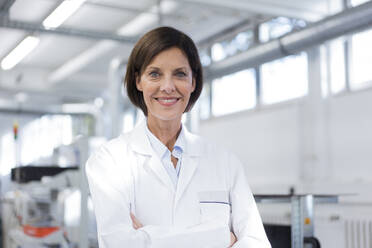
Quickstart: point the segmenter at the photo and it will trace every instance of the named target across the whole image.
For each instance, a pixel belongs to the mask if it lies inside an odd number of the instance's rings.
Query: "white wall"
[[[269,106],[263,109],[246,111],[202,121],[199,128],[199,133],[203,136],[225,146],[236,154],[246,166],[246,171],[251,184],[255,187],[270,184],[282,184],[301,183],[310,184],[315,181],[321,184],[372,184],[372,89],[368,89],[358,92],[354,92],[329,98],[321,103],[325,110],[326,119],[324,123],[327,133],[322,138],[326,144],[325,148],[327,153],[325,173],[321,177],[328,180],[319,182],[315,171],[315,177],[303,179],[302,171],[304,171],[303,165],[309,165],[305,160],[310,160],[303,148],[303,111],[304,100],[300,100]]]
[[[299,170],[298,166],[299,162],[299,148],[298,139],[299,127],[297,115],[298,107],[292,103],[291,105],[277,106],[270,109],[244,112],[203,121],[200,126],[200,134],[207,138],[225,146],[236,154],[246,167],[246,173],[252,187],[261,185],[274,184],[295,184],[298,180]]]
[[[330,116],[329,120],[330,132],[330,151],[332,171],[332,176],[335,181],[356,183],[363,182],[372,182],[372,89],[371,89],[337,97],[330,101]]]

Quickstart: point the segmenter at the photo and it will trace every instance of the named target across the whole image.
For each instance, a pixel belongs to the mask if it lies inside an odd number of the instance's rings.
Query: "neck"
[[[179,120],[169,121],[165,121],[149,117],[147,119],[147,125],[149,129],[171,152],[173,149],[174,145],[181,130],[181,117]]]

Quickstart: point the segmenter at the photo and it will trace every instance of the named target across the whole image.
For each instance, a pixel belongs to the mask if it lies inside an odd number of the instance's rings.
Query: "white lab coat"
[[[160,160],[153,150],[146,134],[144,121],[131,132],[120,136],[110,141],[94,152],[87,162],[86,167],[86,172],[93,201],[97,221],[98,239],[100,248],[148,248],[184,248],[228,247],[230,242],[230,230],[234,232],[239,241],[232,247],[259,248],[269,248],[270,246],[263,228],[262,222],[250,189],[247,183],[242,166],[238,159],[230,153],[192,134],[185,130],[185,137],[186,145],[182,156],[182,166],[178,181],[177,188],[175,188]],[[132,226],[130,211],[134,214],[145,227],[135,230]]]

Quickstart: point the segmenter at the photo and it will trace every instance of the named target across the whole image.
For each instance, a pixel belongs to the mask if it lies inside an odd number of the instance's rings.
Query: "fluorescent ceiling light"
[[[30,36],[28,36],[3,59],[1,63],[1,66],[3,70],[8,70],[12,68],[17,64],[24,58],[38,45],[39,41],[40,41],[38,37]]]
[[[86,1],[84,0],[65,0],[43,21],[43,25],[47,28],[56,28],[59,26],[68,18],[74,13],[75,13],[80,6]]]

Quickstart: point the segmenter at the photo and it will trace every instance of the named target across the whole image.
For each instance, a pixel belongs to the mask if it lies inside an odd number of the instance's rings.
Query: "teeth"
[[[169,103],[177,101],[177,99],[158,99],[161,101],[167,103]]]

